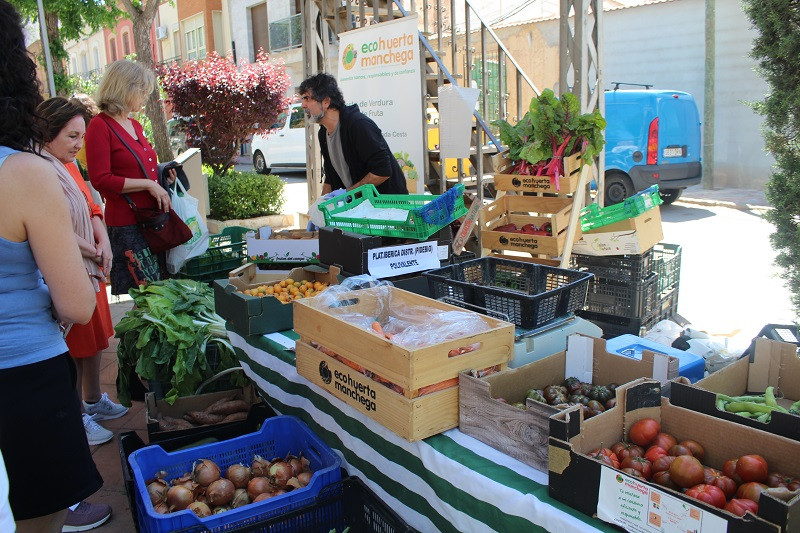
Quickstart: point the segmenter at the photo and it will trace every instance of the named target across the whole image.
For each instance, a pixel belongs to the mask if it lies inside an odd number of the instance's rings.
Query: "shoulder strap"
[[[134,157],[139,165],[146,180],[147,178],[147,172],[141,160],[138,155],[131,147],[122,137],[108,121],[105,117],[101,115],[101,117],[106,123],[108,127],[131,153]],[[128,194],[122,192],[122,195],[130,206],[134,209],[137,208]]]

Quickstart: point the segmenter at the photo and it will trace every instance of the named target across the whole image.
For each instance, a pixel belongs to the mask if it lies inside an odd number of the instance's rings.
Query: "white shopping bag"
[[[207,251],[209,243],[209,231],[205,221],[198,211],[198,200],[187,193],[180,181],[176,180],[177,193],[171,196],[172,208],[192,231],[192,238],[185,243],[167,251],[166,257],[167,261],[167,269],[171,274],[175,274],[181,269],[188,259],[199,256]]]

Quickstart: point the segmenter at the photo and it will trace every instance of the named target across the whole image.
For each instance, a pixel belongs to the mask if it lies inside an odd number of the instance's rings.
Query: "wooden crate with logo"
[[[564,159],[564,174],[556,181],[555,177],[546,175],[538,176],[530,175],[508,174],[512,166],[512,162],[506,158],[499,163],[500,173],[494,174],[494,186],[497,191],[514,191],[524,193],[544,193],[564,195],[574,193],[577,188],[582,163],[579,153]]]

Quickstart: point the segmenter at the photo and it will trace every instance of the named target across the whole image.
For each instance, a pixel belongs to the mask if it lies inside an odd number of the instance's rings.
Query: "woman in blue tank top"
[[[93,288],[86,273],[73,232],[66,201],[52,165],[31,151],[31,146],[42,144],[41,128],[35,123],[34,111],[40,100],[35,64],[26,51],[19,16],[6,0],[0,0],[0,69],[3,78],[0,87],[0,266],[0,443],[9,479],[9,502],[16,521],[17,531],[60,532],[68,509],[102,487],[102,480],[92,460],[82,423],[79,402],[75,387],[75,368],[68,354],[58,323],[87,323],[91,317],[95,303]],[[44,493],[40,487],[43,479],[51,479]]]

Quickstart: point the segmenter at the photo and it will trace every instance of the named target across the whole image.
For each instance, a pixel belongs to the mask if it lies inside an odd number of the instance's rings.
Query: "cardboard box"
[[[679,440],[694,439],[705,447],[704,465],[720,470],[726,460],[748,454],[757,453],[767,459],[769,470],[800,474],[800,442],[672,405],[666,398],[662,398],[660,385],[655,381],[643,379],[619,388],[617,396],[620,407],[584,421],[577,409],[559,413],[550,418],[549,459],[549,492],[551,497],[584,513],[618,525],[631,531],[658,531],[649,524],[656,524],[664,531],[727,531],[732,533],[788,532],[797,531],[800,512],[800,494],[785,493],[789,501],[780,500],[780,491],[770,489],[761,494],[757,517],[750,514],[740,517],[651,482],[632,478],[585,455],[588,451],[624,440],[635,421],[651,416],[659,421],[662,431],[673,435]],[[674,524],[675,519],[682,519],[684,523]]]
[[[338,267],[322,268],[318,266],[297,267],[288,272],[258,272],[255,264],[250,263],[231,272],[228,280],[214,280],[214,292],[216,313],[225,319],[232,322],[237,331],[244,335],[258,335],[291,329],[293,324],[293,311],[291,303],[283,304],[274,296],[260,297],[249,296],[240,291],[276,282],[289,278],[297,281],[307,280],[323,282],[333,286],[339,282],[339,271]]]
[[[258,264],[287,263],[314,264],[319,263],[319,237],[318,232],[311,232],[300,230],[286,230],[275,232],[268,226],[257,231],[247,232],[246,237],[248,255],[251,261]]]
[[[437,246],[437,253],[441,266],[445,265],[452,254],[452,230],[449,225],[434,234],[426,241],[419,241],[412,239],[402,239],[390,237],[371,236],[343,231],[341,229],[324,227],[319,229],[319,260],[324,264],[337,266],[350,275],[359,275],[369,273],[369,253],[387,247],[424,242],[435,242]]]
[[[508,250],[555,256],[561,255],[565,244],[568,224],[573,202],[572,198],[520,196],[506,195],[480,209],[479,226],[481,234],[481,244],[483,248],[493,250]],[[512,223],[521,228],[527,224],[533,224],[538,228],[547,223],[551,224],[552,236],[547,236],[498,231],[494,228]]]
[[[577,334],[568,337],[568,349],[531,363],[482,378],[473,377],[463,372],[459,376],[459,430],[543,472],[547,472],[548,466],[547,442],[549,434],[549,416],[559,412],[558,408],[525,397],[529,389],[541,389],[551,384],[560,385],[573,373],[567,369],[588,368],[592,376],[583,375],[582,381],[602,385],[625,383],[643,377],[656,377],[665,381],[678,376],[678,360],[651,351],[640,361],[607,352],[605,340]],[[526,410],[518,409],[513,404],[520,401],[526,404]],[[498,400],[502,397],[507,403]]]
[[[198,440],[206,437],[222,428],[235,427],[235,425],[246,426],[246,420],[217,424],[205,425],[190,429],[167,431],[161,430],[159,426],[159,414],[182,420],[183,415],[190,411],[201,411],[220,399],[233,396],[233,399],[243,400],[253,406],[262,402],[251,385],[242,389],[231,390],[190,396],[178,397],[173,406],[161,399],[156,399],[154,392],[147,393],[145,397],[145,413],[149,443],[154,443],[179,437],[194,437]]]
[[[566,195],[574,193],[577,188],[578,179],[580,175],[581,163],[580,155],[576,154],[564,159],[565,175],[560,177],[557,186],[551,176],[536,176],[509,174],[505,173],[511,170],[512,162],[506,158],[500,165],[500,172],[494,175],[494,186],[497,191],[511,191],[535,193],[546,193]]]
[[[699,381],[694,384],[689,384],[681,381],[673,383],[670,398],[672,404],[799,441],[800,441],[800,416],[774,411],[768,424],[729,412],[717,409],[716,400],[718,393],[730,396],[739,396],[749,394],[763,394],[768,386],[774,386],[778,404],[788,409],[794,403],[800,399],[800,357],[797,356],[797,345],[758,337],[755,341],[755,349],[751,357],[742,358]],[[800,461],[797,474],[800,475]]]
[[[660,208],[657,206],[634,218],[625,220],[593,230],[584,233],[580,240],[576,240],[573,249],[574,253],[597,256],[640,254],[645,252],[663,239],[663,231],[661,221]]]

